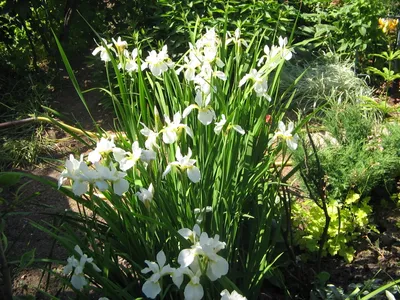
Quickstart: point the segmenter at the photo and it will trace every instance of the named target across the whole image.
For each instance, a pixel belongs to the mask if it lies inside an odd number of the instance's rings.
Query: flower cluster
[[[181,130],[185,130],[186,134],[193,138],[193,133],[191,129],[185,124],[181,123],[182,118],[180,113],[178,111],[173,117],[172,122],[168,116],[164,116],[165,121],[166,125],[162,128],[160,132],[156,132],[150,129],[143,124],[144,128],[140,131],[143,135],[147,137],[145,144],[149,151],[154,151],[151,149],[158,149],[157,139],[160,134],[162,134],[162,139],[165,144],[171,144],[175,143],[178,139],[178,134]],[[165,170],[162,175],[163,179],[171,170],[172,165],[178,167],[182,171],[186,171],[189,178],[193,183],[199,182],[201,178],[200,170],[195,166],[196,160],[191,158],[192,152],[190,148],[188,149],[188,153],[186,156],[182,156],[181,151],[179,146],[177,146],[175,156],[177,161],[170,162]]]
[[[288,40],[285,38],[279,37],[278,41],[280,46],[273,46],[270,48],[267,44],[264,48],[264,55],[259,59],[257,67],[261,67],[259,70],[253,69],[241,79],[239,83],[239,87],[243,86],[247,81],[253,81],[253,89],[258,97],[263,97],[270,101],[271,101],[271,97],[268,93],[268,84],[267,77],[271,71],[272,71],[279,65],[282,60],[289,61],[292,57],[292,50],[287,47]]]
[[[195,103],[188,106],[183,113],[183,117],[185,117],[194,109],[198,109],[198,119],[202,124],[207,125],[211,124],[216,117],[214,110],[211,104],[211,92],[216,89],[211,85],[214,77],[223,80],[227,79],[226,75],[222,71],[214,70],[214,66],[221,68],[225,65],[217,56],[220,42],[214,28],[208,30],[200,39],[196,41],[195,45],[189,44],[190,49],[188,55],[184,57],[185,64],[176,71],[179,73],[185,69],[184,74],[185,79],[190,82],[194,82],[195,88]]]
[[[132,152],[124,150],[115,146],[113,138],[109,139],[101,138],[95,149],[88,154],[87,158],[90,163],[84,161],[83,153],[78,161],[72,154],[66,161],[65,167],[58,181],[59,188],[67,178],[72,181],[72,190],[75,195],[80,196],[88,192],[91,188],[96,188],[100,191],[105,191],[111,187],[115,194],[121,196],[129,190],[129,183],[125,178],[128,170],[134,167],[139,160],[146,164],[156,158],[156,153],[150,149],[141,149],[137,141],[132,144]],[[121,170],[117,170],[115,163],[109,161],[108,154],[112,153],[115,160]]]
[[[167,124],[163,130],[163,142],[172,143],[176,141],[176,131],[184,128],[189,136],[194,136],[187,125],[180,123],[182,118],[186,118],[194,109],[198,110],[198,120],[205,125],[209,125],[217,119],[212,103],[212,93],[217,88],[212,85],[213,79],[227,80],[226,74],[216,68],[223,68],[225,64],[218,56],[219,48],[221,42],[213,27],[193,44],[189,43],[189,53],[183,57],[184,64],[176,70],[177,75],[183,71],[184,77],[188,82],[193,82],[195,92],[194,103],[188,106],[181,115],[178,111],[174,116],[172,123],[167,115],[164,120]],[[131,53],[127,50],[127,43],[119,38],[116,42],[113,38],[114,46],[103,39],[103,44],[93,51],[93,55],[100,53],[101,60],[110,61],[109,54],[114,53],[120,58],[119,68],[124,69],[129,73],[139,70],[138,62],[140,61],[142,70],[148,68],[154,76],[160,76],[169,69],[173,68],[174,64],[169,57],[166,45],[158,53],[154,50],[150,51],[148,56],[143,61],[138,58],[138,50],[134,49]],[[258,64],[259,69],[253,69],[240,80],[239,88],[249,81],[253,83],[252,88],[258,97],[264,97],[270,102],[271,98],[268,92],[268,76],[282,61],[291,59],[293,50],[287,47],[288,42],[287,38],[278,37],[278,46],[274,45],[270,48],[267,44],[264,48],[264,55],[259,59]],[[248,46],[247,42],[240,38],[240,28],[233,34],[227,32],[226,45],[233,43],[239,46]],[[149,129],[147,144],[152,143],[152,147],[146,144],[147,149],[152,149],[155,144],[156,133]],[[226,121],[224,114],[220,122],[216,122],[215,133],[220,133]],[[244,135],[244,130],[238,125],[232,125],[227,128],[232,128]],[[389,27],[395,25],[389,22]]]
[[[166,44],[158,54],[155,50],[150,51],[149,54],[142,65],[142,69],[144,69],[148,67],[151,72],[154,76],[159,76],[161,75],[169,69],[167,68],[172,68],[174,65],[167,53],[167,47]]]
[[[193,44],[189,43],[189,50],[187,55],[183,57],[184,64],[177,69],[175,73],[179,74],[183,71],[185,79],[189,82],[193,82],[195,91],[194,102],[185,109],[182,114],[176,113],[172,122],[170,120],[168,116],[165,116],[166,127],[162,130],[163,134],[163,141],[166,143],[172,143],[176,141],[176,132],[184,127],[188,135],[193,136],[190,128],[185,125],[180,123],[182,118],[186,118],[194,109],[198,110],[198,120],[205,125],[210,125],[217,117],[212,104],[212,92],[216,90],[216,86],[212,86],[213,78],[217,78],[224,81],[227,79],[226,74],[216,68],[223,68],[225,64],[218,56],[219,47],[221,42],[214,28],[206,30],[206,33]],[[139,70],[139,61],[141,66],[141,70],[149,69],[153,75],[158,77],[168,70],[174,67],[174,64],[169,57],[167,50],[167,46],[163,46],[162,50],[158,53],[154,50],[150,51],[148,56],[143,61],[138,56],[138,49],[136,48],[130,53],[127,48],[127,42],[118,37],[117,41],[113,39],[113,44],[103,39],[103,44],[93,51],[93,55],[100,53],[100,58],[106,62],[111,60],[109,55],[114,53],[118,60],[118,68],[124,70],[129,74]],[[247,47],[247,42],[240,38],[240,29],[236,29],[233,37],[228,38],[226,44],[232,42],[240,46],[243,45]],[[216,124],[216,133],[221,131],[223,125],[227,121],[221,121]],[[244,135],[244,130],[238,125],[232,125],[228,128],[232,128]],[[256,93],[264,95],[267,87],[262,81],[262,90]],[[148,130],[149,138],[155,141],[156,133]],[[147,149],[151,148],[146,145]]]
[[[72,271],[71,283],[73,287],[79,290],[88,284],[83,271],[86,264],[87,263],[91,264],[93,268],[96,272],[102,272],[93,261],[93,259],[84,254],[80,247],[77,244],[74,249],[79,255],[78,259],[73,255],[67,259],[67,264],[63,270],[64,275],[70,274]]]
[[[213,27],[193,44],[189,43],[189,51],[177,64],[178,70],[168,55],[168,46],[162,47],[161,51],[150,50],[147,57],[140,58],[140,49],[128,50],[128,43],[119,38],[108,44],[106,40],[93,51],[93,55],[100,54],[100,59],[106,62],[111,60],[117,64],[122,76],[130,76],[128,82],[136,80],[135,72],[148,71],[145,81],[158,84],[163,81],[167,82],[171,74],[186,81],[186,86],[193,89],[186,94],[194,99],[182,112],[181,103],[166,107],[155,105],[164,110],[164,116],[156,119],[154,127],[141,122],[139,114],[133,122],[142,126],[140,130],[141,137],[136,141],[115,141],[111,139],[101,138],[94,150],[90,152],[85,161],[83,154],[78,161],[73,155],[67,160],[59,181],[59,187],[68,178],[72,184],[72,190],[78,197],[94,189],[101,191],[112,189],[114,193],[121,196],[129,191],[131,182],[141,182],[137,188],[130,196],[135,195],[143,204],[146,209],[150,210],[153,201],[158,195],[153,183],[159,181],[139,176],[145,176],[145,170],[154,171],[155,160],[160,159],[160,167],[165,171],[150,173],[168,180],[173,176],[168,174],[177,169],[193,183],[197,183],[202,180],[199,166],[207,165],[207,161],[199,162],[196,158],[196,148],[202,141],[193,132],[185,120],[193,110],[197,110],[197,118],[200,123],[206,126],[214,124],[214,130],[205,130],[217,140],[222,132],[224,140],[231,129],[242,135],[246,131],[233,120],[241,117],[240,112],[230,113],[230,105],[218,105],[216,92],[219,86],[231,88],[224,70],[225,64],[219,57],[221,42]],[[167,262],[166,254],[161,250],[156,256],[156,262],[145,260],[146,267],[141,272],[147,275],[141,291],[148,297],[154,299],[163,291],[163,278],[168,275],[177,288],[182,289],[185,299],[202,299],[205,293],[203,285],[208,281],[217,281],[229,272],[229,262],[220,254],[226,245],[217,234],[212,238],[205,232],[201,232],[199,225],[213,208],[209,206],[194,209],[194,216],[197,224],[192,229],[184,228],[177,232],[190,243],[190,247],[180,250],[178,257],[174,261],[180,267],[171,267]],[[279,46],[265,46],[263,56],[258,60],[258,64],[240,78],[239,87],[251,82],[252,86],[247,88],[250,93],[254,91],[257,97],[263,97],[270,101],[268,81],[269,74],[283,62],[292,58],[292,50],[287,47],[288,42],[286,38],[279,37]],[[298,136],[294,132],[294,124],[290,122],[287,129],[283,122],[279,122],[278,130],[270,140],[270,144],[283,139],[291,150],[297,149]],[[78,287],[84,286],[86,282],[77,259],[70,257],[65,272],[71,272],[75,267],[73,277]],[[233,35],[228,33],[225,46],[235,44],[234,52],[249,46],[246,41],[240,38],[240,32],[238,28]],[[221,300],[246,299],[235,291],[223,290],[221,294]],[[192,149],[180,142],[182,131],[193,140],[188,139]],[[87,256],[85,262],[92,262]],[[159,117],[158,111],[153,114]],[[143,140],[145,145],[139,145]],[[162,87],[158,92],[163,93]]]
[[[120,60],[118,67],[119,69],[123,69],[130,74],[136,71],[140,68],[139,67],[137,59],[138,55],[138,49],[136,48],[131,52],[127,51],[128,43],[122,40],[118,36],[118,40],[112,39],[113,43],[108,43],[106,39],[102,39],[103,43],[94,49],[93,53],[91,54],[95,56],[99,54],[102,61],[107,62],[111,61],[110,53],[114,53],[116,57]],[[166,71],[174,66],[167,52],[167,46],[164,46],[158,54],[155,50],[150,51],[148,56],[145,59],[145,61],[141,61],[141,70],[149,69],[154,76],[160,76]]]
[[[221,250],[225,248],[226,244],[220,241],[218,235],[212,238],[206,233],[201,231],[199,225],[196,224],[192,230],[185,228],[178,231],[180,235],[192,243],[191,248],[182,250],[178,256],[179,268],[172,268],[169,264],[165,265],[166,261],[166,256],[162,250],[156,255],[157,262],[151,262],[146,260],[147,267],[142,270],[143,275],[152,272],[152,275],[147,279],[142,288],[143,293],[149,298],[154,299],[162,290],[160,281],[163,276],[168,275],[172,278],[173,282],[179,289],[184,281],[185,277],[187,277],[186,285],[184,289],[184,293],[185,299],[198,300],[202,299],[204,295],[204,290],[200,280],[204,277],[212,281],[215,281],[228,273],[229,265],[225,258],[217,254]],[[234,291],[231,295],[226,289],[221,294],[223,300],[234,299],[247,299]]]
[[[212,281],[214,281],[227,274],[229,267],[228,262],[216,253],[225,248],[226,244],[219,241],[219,235],[217,235],[213,238],[210,238],[206,232],[201,232],[199,225],[196,224],[192,230],[185,228],[178,231],[179,234],[193,243],[192,247],[189,249],[185,249],[181,251],[178,257],[178,261],[182,268],[192,268],[197,269],[200,263],[205,262],[206,266],[205,268],[207,277]]]
[[[394,32],[396,32],[397,27],[399,23],[399,19],[389,18],[379,18],[378,23],[379,28],[381,28],[383,32],[383,33],[388,34]]]
[[[127,175],[127,171],[133,168],[140,162],[146,167],[151,161],[156,159],[157,153],[154,151],[160,148],[157,142],[157,137],[162,133],[162,139],[165,144],[171,144],[177,141],[179,131],[184,129],[189,136],[193,137],[193,132],[187,125],[181,123],[181,116],[179,112],[174,115],[173,122],[165,115],[165,120],[166,124],[160,132],[154,132],[143,124],[144,128],[140,132],[147,137],[145,144],[146,149],[140,147],[138,141],[132,142],[131,151],[127,151],[116,146],[113,139],[100,138],[95,149],[88,154],[87,158],[88,162],[84,161],[83,153],[78,161],[72,154],[66,161],[65,166],[58,181],[59,189],[66,179],[72,180],[72,190],[75,195],[80,196],[88,192],[91,188],[95,188],[101,191],[105,191],[111,187],[115,194],[121,196],[129,190],[129,183],[125,178]],[[201,177],[199,169],[195,166],[196,160],[191,158],[192,152],[189,147],[187,156],[182,156],[179,146],[176,147],[176,161],[169,163],[163,174],[163,178],[170,172],[172,166],[178,167],[181,171],[185,171],[191,181],[195,183],[199,182]],[[148,189],[140,188],[140,192],[136,193],[138,197],[145,205],[148,208],[153,196],[154,188],[151,184]],[[110,162],[109,154],[112,154],[116,163]],[[116,165],[117,163],[120,170],[117,170]]]
[[[127,176],[125,172],[118,171],[112,163],[107,166],[96,162],[89,167],[83,159],[83,155],[80,156],[80,160],[75,159],[73,155],[71,154],[69,159],[66,160],[65,167],[58,181],[58,187],[60,187],[66,179],[70,179],[72,182],[72,190],[75,195],[80,196],[88,192],[91,186],[96,188],[101,191],[106,191],[111,185],[115,194],[120,195],[124,194],[129,188],[129,182],[123,177]]]

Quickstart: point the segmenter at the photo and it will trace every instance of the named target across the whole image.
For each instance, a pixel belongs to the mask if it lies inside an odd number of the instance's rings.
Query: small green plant
[[[400,50],[396,50],[397,44],[392,40],[396,40],[397,27],[399,23],[399,19],[387,18],[379,18],[379,26],[384,34],[386,39],[388,51],[384,51],[379,54],[371,54],[370,57],[377,57],[383,59],[383,68],[379,69],[375,67],[368,67],[367,70],[371,73],[380,76],[384,81],[386,89],[385,90],[385,98],[389,97],[389,89],[392,84],[396,80],[400,79],[400,75],[399,70],[394,69],[394,62],[400,58]]]
[[[367,232],[370,228],[370,224],[369,217],[372,211],[372,207],[368,204],[369,198],[361,199],[359,194],[350,192],[343,203],[333,199],[328,199],[327,202],[328,213],[330,217],[330,222],[328,230],[328,238],[324,246],[323,255],[339,255],[345,258],[346,262],[351,262],[354,256],[355,250],[352,246],[352,242],[358,238],[363,233]],[[312,253],[316,253],[319,249],[318,242],[321,238],[325,222],[325,218],[323,210],[311,200],[306,200],[293,204],[293,225],[295,228],[295,237],[298,244]]]
[[[400,170],[398,145],[400,136],[398,126],[390,123],[383,124],[371,110],[367,112],[361,109],[358,104],[344,103],[333,103],[330,108],[322,111],[324,117],[319,119],[323,127],[329,134],[330,138],[326,138],[325,145],[318,148],[319,162],[324,173],[326,184],[325,190],[329,198],[344,201],[351,189],[364,197],[368,196],[372,190],[380,184],[390,186],[398,175]],[[320,178],[316,157],[310,156],[307,163],[308,178]],[[294,159],[299,162],[304,160],[305,152],[309,153],[312,149],[310,143],[305,143],[295,154]],[[314,192],[318,189],[315,185],[309,184]]]
[[[314,283],[314,288],[310,294],[310,300],[315,300],[319,299],[324,300],[369,300],[367,299],[395,300],[395,295],[399,294],[399,285],[400,280],[393,280],[385,284],[379,279],[374,279],[368,280],[362,283],[356,283],[358,284],[350,283],[347,287],[339,287],[329,283],[328,282],[330,278],[330,274],[326,272],[317,273],[317,279]]]
[[[38,163],[40,154],[50,153],[54,143],[49,138],[45,136],[45,130],[43,125],[34,126],[34,124],[23,128],[13,128],[0,138],[0,171],[4,171],[12,167],[26,167]],[[13,138],[10,133],[15,133]]]
[[[396,105],[392,105],[387,101],[384,99],[380,99],[378,100],[372,97],[366,96],[361,96],[360,108],[363,110],[370,111],[376,111],[381,117],[386,118],[387,118],[398,112],[399,112],[399,107]]]
[[[387,51],[383,52],[380,54],[371,54],[371,56],[376,57],[378,57],[384,59],[385,63],[387,63],[387,67],[383,67],[383,69],[381,70],[377,68],[373,67],[368,67],[367,70],[372,73],[379,76],[384,80],[386,88],[385,92],[385,96],[388,97],[388,92],[390,87],[393,83],[395,80],[400,79],[400,73],[393,70],[393,62],[400,59],[400,50],[394,51],[390,49]]]

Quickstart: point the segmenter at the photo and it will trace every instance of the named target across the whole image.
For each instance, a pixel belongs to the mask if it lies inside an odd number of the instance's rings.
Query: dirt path
[[[67,209],[77,211],[76,203],[59,192],[39,182],[24,179],[25,185],[20,199],[31,197],[30,201],[20,202],[13,211],[25,212],[29,214],[17,215],[7,218],[6,233],[11,246],[7,255],[9,261],[18,260],[23,254],[35,249],[35,259],[50,258],[65,261],[68,255],[63,248],[54,243],[53,239],[41,231],[31,226],[31,222],[40,223],[47,222],[51,224],[58,220],[48,214],[55,213],[61,213]],[[94,129],[93,123],[75,90],[66,72],[60,72],[60,83],[55,92],[50,106],[70,120],[69,124],[89,131]],[[37,299],[44,299],[42,294],[37,292],[37,288],[45,290],[52,295],[58,295],[62,286],[56,278],[51,278],[50,285],[46,288],[47,274],[43,273],[44,264],[33,264],[26,269],[13,268],[13,296],[20,296],[32,295]],[[63,162],[70,152],[80,153],[88,150],[83,145],[71,139],[59,129],[49,126],[46,133],[51,137],[64,140],[54,144],[54,156],[58,161],[53,161],[52,165],[43,164],[29,169],[18,170],[46,178],[51,181],[56,182],[62,169]],[[112,113],[106,111],[103,107],[100,93],[95,91],[85,94],[85,99],[93,117],[102,128],[110,130],[113,124]],[[85,65],[73,69],[77,70],[75,74],[83,90],[93,87],[91,77],[94,67]],[[62,272],[62,264],[51,265],[52,271]],[[58,296],[62,299],[67,297],[68,291]]]

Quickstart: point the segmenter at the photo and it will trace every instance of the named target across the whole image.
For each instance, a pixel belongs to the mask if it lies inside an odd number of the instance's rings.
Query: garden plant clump
[[[214,298],[221,294],[223,299],[239,293],[252,298],[259,293],[267,277],[274,273],[272,266],[279,255],[274,252],[281,215],[281,207],[274,202],[280,187],[278,172],[271,168],[282,148],[297,149],[297,138],[293,121],[286,127],[282,120],[285,109],[279,102],[278,83],[283,63],[293,57],[287,38],[279,37],[276,45],[260,47],[256,37],[249,42],[240,38],[240,29],[222,38],[214,28],[207,28],[202,36],[189,46],[189,50],[180,60],[173,62],[165,45],[160,51],[152,50],[142,60],[139,49],[128,50],[128,43],[119,38],[110,43],[103,39],[92,53],[104,61],[110,83],[110,89],[105,91],[112,98],[120,129],[113,137],[101,137],[93,151],[76,159],[73,155],[67,160],[59,181],[60,191],[72,196],[82,206],[81,213],[69,216],[85,235],[85,243],[69,230],[64,234],[64,226],[57,230],[58,240],[67,247],[79,243],[80,249],[89,254],[99,268],[86,275],[95,285],[106,286],[103,293],[124,299],[137,295],[139,289],[150,299],[160,294],[175,298],[180,297],[188,299]],[[73,259],[68,266],[74,265],[72,285],[78,292],[87,293],[87,279],[81,277],[84,263],[76,266]],[[265,125],[266,115],[272,116],[277,125]],[[67,181],[71,183],[71,189],[62,187]],[[116,78],[118,85],[113,89],[112,78]],[[65,273],[72,271],[71,267],[66,267]],[[84,213],[88,208],[94,215]],[[261,52],[259,59],[253,55]]]
[[[372,234],[380,233],[374,219],[374,210],[387,204],[386,199],[376,197],[374,191],[383,186],[389,195],[395,191],[396,180],[400,173],[398,146],[399,141],[398,126],[389,121],[385,121],[384,116],[379,109],[366,108],[357,96],[342,103],[336,103],[337,96],[329,100],[327,108],[321,110],[319,116],[313,120],[315,126],[325,129],[325,135],[319,135],[312,133],[302,136],[303,141],[293,158],[305,167],[300,172],[304,190],[308,191],[307,198],[299,202],[293,203],[292,211],[295,242],[303,249],[309,250],[302,254],[303,258],[307,259],[329,255],[341,255],[349,264],[354,259],[356,252],[354,247],[356,243]]]

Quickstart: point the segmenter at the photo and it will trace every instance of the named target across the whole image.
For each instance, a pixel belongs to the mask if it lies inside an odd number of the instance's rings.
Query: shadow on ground
[[[49,269],[58,274],[62,273],[63,265],[69,254],[48,234],[32,225],[37,224],[48,228],[52,225],[58,224],[65,210],[74,209],[74,203],[57,190],[43,183],[23,177],[18,184],[5,190],[4,197],[6,201],[0,208],[2,217],[5,221],[5,234],[8,240],[6,255],[8,262],[13,262],[11,272],[14,296],[33,296],[37,299],[48,299],[38,290],[42,290],[54,296],[63,296],[59,299],[67,299],[67,295],[63,289],[63,285],[58,277],[43,271]],[[51,182],[56,182],[59,172],[53,169],[47,168],[43,169],[35,169],[31,174],[39,176]],[[55,260],[55,263],[48,263],[38,262],[43,259]],[[22,256],[25,263],[20,264]],[[34,261],[30,262],[34,257]]]

